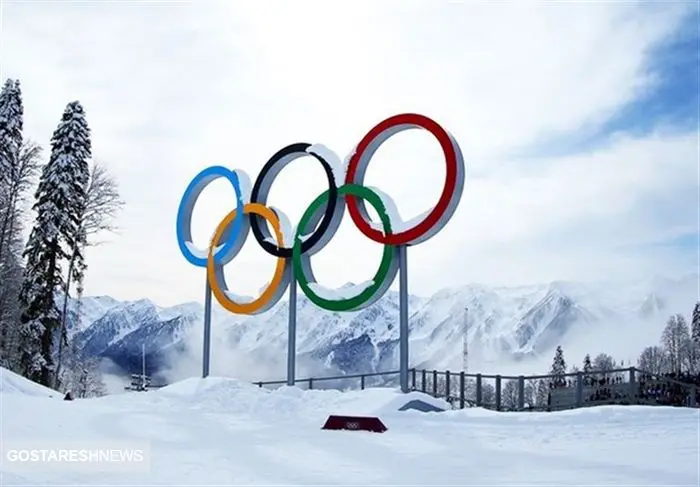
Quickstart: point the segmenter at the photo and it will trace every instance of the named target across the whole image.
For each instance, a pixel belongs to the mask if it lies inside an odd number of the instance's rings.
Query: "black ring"
[[[294,143],[281,149],[270,158],[261,170],[256,179],[251,194],[251,203],[258,203],[266,206],[270,188],[280,171],[295,159],[306,156],[312,156],[320,162],[327,176],[329,187],[329,195],[328,204],[321,220],[313,234],[302,243],[301,250],[302,254],[314,249],[320,242],[335,220],[343,216],[336,214],[338,209],[344,210],[344,205],[338,205],[338,191],[332,166],[322,157],[315,153],[306,151],[312,145],[308,143]],[[291,258],[293,250],[293,242],[284,242],[291,247],[280,247],[268,240],[271,236],[266,221],[257,215],[250,214],[250,227],[255,238],[262,248],[268,253],[276,257]]]

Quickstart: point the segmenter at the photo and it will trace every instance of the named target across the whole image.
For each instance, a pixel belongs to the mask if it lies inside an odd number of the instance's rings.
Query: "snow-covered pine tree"
[[[582,369],[584,373],[589,373],[592,369],[592,363],[591,359],[590,354],[586,354],[583,361],[583,369]]]
[[[566,380],[564,376],[567,369],[561,345],[558,345],[555,354],[550,372],[553,377],[553,381],[555,385],[560,387],[566,384]]]
[[[75,101],[67,105],[61,120],[51,139],[52,149],[48,164],[44,167],[36,193],[35,209],[37,217],[24,253],[27,260],[24,283],[20,295],[20,301],[23,307],[21,334],[22,338],[21,361],[23,372],[26,376],[46,386],[54,386],[53,367],[53,347],[56,331],[61,323],[60,312],[55,303],[55,292],[63,289],[64,281],[60,265],[64,259],[70,259],[79,234],[80,218],[84,210],[86,185],[89,175],[88,161],[91,156],[90,133],[83,108],[79,102]]]
[[[695,306],[692,314],[691,327],[691,333],[692,339],[696,344],[700,346],[700,302],[697,302]]]
[[[36,223],[27,242],[24,254],[26,261],[23,281],[19,299],[22,308],[20,332],[18,347],[20,373],[31,380],[46,385],[51,382],[51,353],[54,329],[60,322],[60,316],[54,300],[54,295],[62,280],[57,260],[62,257],[55,226],[51,222],[53,214],[61,212],[51,206],[51,202],[47,197],[46,187],[50,178],[45,167],[39,186],[36,208],[38,212]]]
[[[69,199],[66,207],[67,213],[64,225],[59,231],[69,252],[76,252],[75,262],[76,268],[84,268],[83,241],[86,233],[81,229],[87,202],[87,188],[90,177],[89,161],[92,157],[90,132],[82,105],[76,100],[67,105],[61,122],[52,137],[52,153],[51,157],[67,174],[63,177],[64,190]]]
[[[7,153],[10,146],[10,139],[8,136],[8,103],[14,88],[14,82],[8,78],[0,90],[0,219],[4,219],[4,211],[8,205],[5,200],[7,191],[4,174],[5,176],[10,169],[10,161]]]
[[[7,273],[12,264],[2,259],[7,222],[10,212],[10,180],[8,176],[12,170],[13,151],[15,138],[13,134],[16,130],[18,121],[13,115],[16,97],[15,82],[8,78],[0,91],[0,297],[4,297],[7,293],[7,288],[10,284]],[[0,361],[3,366],[9,366],[11,352],[8,349],[8,334],[11,324],[3,317],[8,314],[5,300],[0,300]],[[23,123],[20,118],[19,123]]]
[[[16,192],[12,190],[13,176],[19,169],[20,155],[23,139],[23,107],[20,84],[18,80],[7,79],[0,93],[0,263],[10,240],[11,227],[14,214]]]
[[[591,384],[592,379],[591,374],[592,368],[592,364],[590,354],[586,354],[583,361],[583,367],[582,371],[584,375],[584,384]]]

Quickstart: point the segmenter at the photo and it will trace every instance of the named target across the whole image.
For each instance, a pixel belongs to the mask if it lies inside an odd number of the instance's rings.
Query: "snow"
[[[350,161],[355,154],[357,150],[357,146],[356,146],[352,148],[352,149],[346,156],[343,162],[343,165],[347,167],[348,166]]]
[[[68,402],[2,392],[2,436],[4,445],[30,444],[33,439],[59,446],[77,443],[121,447],[126,443],[149,446],[150,463],[147,477],[124,470],[99,471],[97,465],[73,465],[62,470],[40,463],[24,465],[4,459],[0,467],[3,482],[15,485],[216,485],[587,485],[698,485],[698,410],[679,408],[610,406],[555,413],[500,413],[478,409],[432,413],[396,410],[402,398],[395,390],[380,388],[349,392],[306,390],[288,386],[272,391],[233,379],[212,377],[205,379],[188,379],[154,392],[125,394]],[[320,430],[329,414],[377,415],[389,429],[383,433]],[[417,397],[431,400],[420,393],[412,393],[406,400]]]
[[[350,284],[337,289],[329,289],[315,282],[310,282],[309,286],[314,293],[323,299],[330,300],[342,300],[354,298],[374,284],[373,279],[368,281],[365,281],[359,284]]]
[[[194,245],[194,243],[190,241],[185,241],[185,245],[190,252],[197,258],[202,259],[207,259],[209,254],[209,249],[200,249]],[[224,246],[224,244],[214,247],[214,254],[217,254]]]
[[[196,320],[203,312],[203,306],[197,302],[186,302],[188,303],[183,303],[173,306],[164,308],[157,306],[156,307],[159,320],[164,321],[172,320],[181,317],[192,317]]]
[[[400,233],[408,230],[416,226],[421,222],[432,212],[434,208],[432,208],[406,221],[403,220],[395,203],[390,196],[381,190],[375,187],[370,187],[373,191],[377,193],[384,205],[391,222],[392,233]],[[381,221],[375,222],[375,221],[370,222],[370,227],[379,231],[384,232],[384,228]]]
[[[344,184],[347,168],[347,162],[349,158],[344,162],[342,162],[337,154],[323,144],[312,144],[305,152],[316,154],[322,158],[331,166],[336,186],[340,187]]]
[[[296,226],[292,226],[291,222],[285,213],[277,207],[270,206],[270,209],[274,211],[276,214],[280,223],[280,229],[282,234],[283,242],[278,244],[274,236],[265,239],[265,240],[282,248],[291,247],[296,233]]]
[[[7,394],[43,397],[63,397],[63,395],[56,391],[31,381],[5,368],[0,367],[0,393],[3,398]]]
[[[271,281],[269,280],[267,280],[264,285],[259,288],[258,291],[261,295],[270,287],[271,283]]]
[[[241,304],[249,303],[253,302],[257,298],[245,295],[239,295],[234,293],[230,291],[225,291],[225,293],[228,299],[236,303]]]
[[[208,248],[207,250],[203,250],[196,247],[193,242],[189,241],[185,241],[185,245],[189,252],[199,259],[206,259],[208,256]]]
[[[245,205],[250,202],[252,190],[252,184],[249,176],[245,171],[239,170],[234,170],[238,178],[239,186],[241,193],[239,196],[241,205]],[[184,243],[189,252],[197,258],[200,259],[207,259],[209,254],[209,248],[203,249],[197,248],[192,241],[186,241]],[[222,243],[215,247],[213,253],[215,255],[220,252],[226,243]],[[214,236],[212,235],[212,241]]]
[[[68,307],[69,305],[69,313],[77,313],[79,308],[80,314],[79,323],[75,323],[69,327],[68,332],[70,337],[86,329],[94,322],[116,307],[124,305],[115,299],[108,296],[92,296],[94,297],[69,298]],[[63,297],[63,293],[57,293],[56,303],[62,303]]]
[[[635,362],[645,346],[657,344],[671,309],[686,314],[688,319],[697,296],[698,273],[693,273],[654,288],[640,281],[582,284],[542,283],[528,286],[500,287],[472,284],[443,289],[428,297],[410,296],[410,353],[412,363],[440,370],[460,370],[463,362],[463,342],[460,329],[464,321],[464,306],[469,307],[469,368],[474,372],[509,375],[543,374],[550,369],[554,348],[547,348],[547,341],[563,332],[561,340],[568,365],[580,365],[585,354],[609,353],[626,364]],[[323,365],[333,345],[343,344],[366,333],[375,348],[372,364],[373,370],[392,370],[398,362],[398,349],[390,345],[398,339],[398,293],[391,291],[369,308],[357,312],[331,313],[311,304],[301,291],[297,297],[297,349],[300,356],[320,356],[312,362],[313,375],[334,375],[338,372]],[[274,372],[247,370],[249,380],[284,379],[288,323],[287,302],[284,298],[273,311],[245,318],[225,311],[213,300],[213,329],[226,344],[217,355],[249,356],[253,362],[261,356],[278,358]],[[119,302],[84,338],[106,335],[114,346],[129,350],[129,333],[141,326],[159,321],[147,300],[140,304]],[[665,312],[638,319],[637,314],[646,296],[653,292],[666,304]],[[195,338],[201,326],[190,327],[192,358],[200,367],[201,339]],[[341,361],[336,357],[335,367],[340,363],[349,374],[367,365],[364,358],[356,357]],[[577,313],[567,315],[561,296],[573,299]],[[164,344],[172,344],[170,331],[163,329],[160,336]],[[532,329],[531,338],[516,338],[519,329]],[[352,350],[350,345],[338,348],[338,356]],[[257,287],[237,292],[258,295]],[[505,348],[504,344],[517,344],[516,348]],[[229,373],[239,372],[232,364]],[[271,276],[260,277],[261,284]],[[587,319],[590,314],[595,316],[594,322]]]
[[[416,226],[426,219],[431,212],[435,209],[431,208],[405,221],[397,222],[395,232],[398,233],[406,231]]]
[[[306,241],[313,236],[313,232],[305,235],[300,235],[298,238],[299,241],[304,242]]]
[[[251,179],[249,175],[244,171],[236,168],[235,172],[238,176],[239,188],[241,191],[240,200],[243,205],[247,204],[251,201],[252,187]]]
[[[389,195],[376,187],[369,186],[369,188],[377,194],[381,200],[389,217],[392,228],[392,232],[396,232],[396,228],[403,220],[395,203]],[[371,222],[372,229],[373,228],[380,231],[384,231],[381,221],[377,222]]]

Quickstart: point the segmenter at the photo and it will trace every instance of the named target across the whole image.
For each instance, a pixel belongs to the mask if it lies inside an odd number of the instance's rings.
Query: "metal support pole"
[[[407,264],[407,247],[401,244],[398,248],[398,252],[400,272],[399,301],[399,359],[400,381],[401,391],[405,393],[409,392],[409,334],[408,311],[408,287]]]
[[[463,371],[468,374],[468,333],[469,329],[468,320],[469,317],[468,312],[468,307],[465,307],[464,310],[463,335]]]
[[[290,283],[289,294],[288,330],[287,374],[287,386],[294,386],[295,382],[295,370],[296,348],[296,320],[297,298],[297,283],[293,275]]]
[[[208,277],[205,284],[205,295],[204,318],[203,349],[203,355],[202,364],[203,368],[202,377],[205,378],[209,376],[210,370],[210,358],[211,336],[211,291]]]
[[[584,378],[583,373],[579,371],[576,376],[576,407],[583,407],[583,394]]]

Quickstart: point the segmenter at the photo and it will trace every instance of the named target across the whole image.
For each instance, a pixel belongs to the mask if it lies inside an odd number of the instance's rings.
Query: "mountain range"
[[[520,287],[492,287],[476,284],[443,289],[428,297],[410,296],[409,305],[411,367],[461,370],[463,366],[464,332],[466,323],[469,360],[467,366],[493,372],[512,366],[522,373],[540,373],[544,362],[550,361],[555,347],[561,344],[570,355],[570,361],[578,363],[585,353],[609,352],[623,361],[635,360],[644,346],[656,344],[669,315],[679,313],[689,317],[698,296],[699,275],[695,273],[676,278],[654,277],[641,282],[589,284],[563,281]],[[141,371],[143,349],[148,373],[174,380],[199,373],[202,343],[203,305],[193,302],[162,308],[147,299],[123,302],[107,296],[97,296],[69,302],[69,333],[85,354],[111,360],[121,374]],[[297,311],[297,375],[326,375],[396,370],[398,361],[398,293],[391,291],[367,309],[349,313],[333,313],[319,309],[299,293]],[[212,367],[216,373],[232,374],[252,380],[284,379],[285,375],[288,304],[283,301],[266,313],[255,316],[234,316],[219,307],[214,299],[212,315]]]

